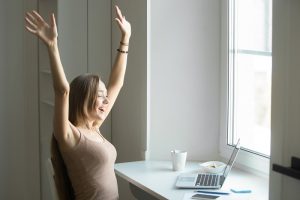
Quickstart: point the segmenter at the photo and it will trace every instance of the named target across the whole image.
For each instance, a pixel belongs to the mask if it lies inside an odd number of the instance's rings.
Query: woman
[[[113,145],[102,136],[99,129],[111,110],[123,84],[127,62],[129,40],[131,35],[131,24],[125,19],[117,5],[115,8],[117,17],[115,19],[122,35],[116,57],[107,88],[98,76],[89,74],[81,75],[77,77],[69,84],[66,78],[60,58],[57,39],[58,35],[54,13],[51,17],[50,24],[46,23],[44,19],[35,11],[28,12],[25,17],[27,30],[35,35],[44,42],[48,49],[55,99],[53,130],[54,139],[53,142],[54,152],[61,154],[63,161],[62,167],[66,166],[67,176],[71,182],[74,198],[78,200],[101,199],[109,200],[112,199],[118,199],[118,190],[117,183],[114,171],[114,164],[116,157],[116,151]],[[59,182],[59,177],[56,177],[56,184],[60,198],[62,198],[62,186]],[[53,163],[57,176],[63,172],[57,170],[58,164]],[[59,156],[53,162],[58,162]]]

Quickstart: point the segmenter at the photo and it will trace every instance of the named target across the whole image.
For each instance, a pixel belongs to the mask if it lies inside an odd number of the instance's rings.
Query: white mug
[[[186,151],[180,150],[173,150],[171,151],[171,155],[172,161],[173,171],[180,171],[184,170],[186,161],[187,153]]]

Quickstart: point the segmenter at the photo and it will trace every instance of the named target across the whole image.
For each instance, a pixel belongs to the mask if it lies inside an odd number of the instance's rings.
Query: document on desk
[[[192,192],[188,192],[190,193],[185,193],[185,194],[182,200],[213,200],[211,199],[220,200],[250,200],[251,198],[250,199],[249,195],[242,194],[238,194],[222,195],[215,195],[200,193]],[[197,194],[202,194],[200,195],[194,196]]]
[[[195,193],[189,193],[191,194],[186,194],[184,200],[190,199],[195,200],[199,199],[201,200],[203,199],[208,200],[206,199],[210,200],[219,198],[221,196],[207,194]]]

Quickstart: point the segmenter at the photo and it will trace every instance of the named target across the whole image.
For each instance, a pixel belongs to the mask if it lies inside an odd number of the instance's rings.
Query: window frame
[[[220,156],[225,159],[229,158],[233,148],[231,145],[227,144],[228,132],[228,125],[229,110],[228,106],[229,92],[229,56],[229,22],[229,0],[226,0],[221,3],[221,45],[220,52],[221,56],[220,63],[220,92],[221,90],[220,99],[220,131],[219,152]],[[235,164],[237,167],[241,168],[260,174],[265,175],[269,175],[270,162],[270,158],[266,157],[253,153],[241,148]]]

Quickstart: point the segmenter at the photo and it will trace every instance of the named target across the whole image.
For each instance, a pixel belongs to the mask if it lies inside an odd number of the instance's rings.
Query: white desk
[[[196,172],[198,168],[198,162],[187,162],[184,172],[178,172],[172,171],[172,166],[171,161],[138,161],[136,162],[131,162],[115,164],[115,171],[117,175],[125,179],[125,180],[149,194],[159,199],[182,200],[185,194],[192,192],[196,189],[176,189],[175,184],[177,177],[180,173]],[[268,200],[268,179],[234,168],[232,169],[223,186],[222,189],[228,191],[232,188],[240,188],[251,189],[253,193],[247,194],[233,194],[221,196],[218,200],[228,199],[232,200],[235,199]]]

